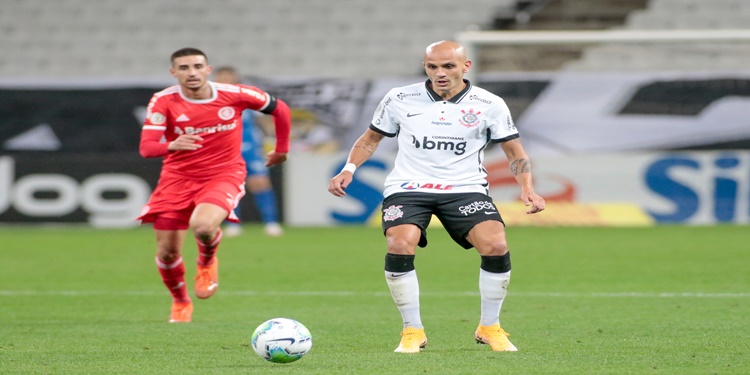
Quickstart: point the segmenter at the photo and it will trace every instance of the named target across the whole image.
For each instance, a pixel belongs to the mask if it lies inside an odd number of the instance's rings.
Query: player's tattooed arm
[[[384,135],[380,134],[369,129],[367,129],[364,134],[357,139],[351,150],[346,164],[340,173],[333,177],[329,183],[328,191],[335,196],[342,197],[346,195],[345,190],[352,181],[353,175],[357,168],[370,158],[377,148]]]
[[[510,163],[510,169],[513,175],[517,176],[522,173],[531,173],[531,166],[530,162],[528,158],[523,158],[514,160]]]
[[[510,162],[510,170],[514,176],[518,176],[522,174],[531,172],[531,163],[521,144],[520,140],[516,138],[506,142],[501,143],[501,146],[507,157]]]
[[[353,147],[353,149],[357,150],[361,150],[366,153],[368,158],[375,152],[380,142],[384,139],[385,135],[369,130],[363,134]]]
[[[531,164],[529,158],[525,152],[518,138],[500,144],[507,157],[510,162],[510,170],[521,187],[521,200],[525,205],[531,207],[527,210],[527,214],[534,214],[545,210],[545,202],[543,198],[534,192],[533,183],[531,173]]]

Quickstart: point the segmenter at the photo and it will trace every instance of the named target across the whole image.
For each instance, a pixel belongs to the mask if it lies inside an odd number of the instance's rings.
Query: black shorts
[[[413,224],[421,228],[421,235],[418,245],[424,248],[427,244],[426,229],[430,222],[433,214],[439,219],[454,241],[466,249],[474,247],[466,238],[470,230],[477,224],[489,220],[499,221],[504,224],[501,216],[491,197],[481,193],[449,193],[445,194],[423,193],[396,193],[385,198],[382,207],[382,226],[384,234],[388,228],[404,224]]]

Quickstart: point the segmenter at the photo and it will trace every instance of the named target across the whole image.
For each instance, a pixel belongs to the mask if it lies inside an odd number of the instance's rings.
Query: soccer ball
[[[312,338],[308,329],[302,324],[296,320],[285,318],[274,318],[263,323],[256,328],[252,336],[251,344],[255,352],[261,357],[271,362],[280,363],[286,363],[293,362],[303,357],[312,348]]]

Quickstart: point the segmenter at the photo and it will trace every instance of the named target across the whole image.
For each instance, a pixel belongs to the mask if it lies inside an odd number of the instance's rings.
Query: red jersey
[[[242,129],[242,110],[249,109],[261,111],[276,103],[272,96],[256,87],[236,84],[223,84],[208,81],[213,93],[210,99],[197,100],[186,98],[182,93],[179,85],[172,86],[153,95],[148,107],[147,115],[142,130],[142,153],[146,157],[166,156],[163,162],[162,174],[176,175],[181,177],[202,179],[235,172],[246,173],[244,160],[241,155]],[[190,151],[184,150],[169,152],[166,146],[182,134],[194,134],[203,137],[202,148]],[[155,146],[154,141],[166,140]],[[149,143],[144,154],[144,142]]]

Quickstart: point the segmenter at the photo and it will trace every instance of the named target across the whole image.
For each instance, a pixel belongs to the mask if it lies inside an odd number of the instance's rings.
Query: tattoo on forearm
[[[376,149],[369,145],[355,145],[354,147],[355,149],[358,148],[363,150],[368,153],[367,154],[371,156],[374,152],[375,150]]]
[[[366,152],[368,156],[368,158],[373,155],[377,148],[380,142],[385,136],[370,130],[367,130],[355,143],[352,149],[360,149]]]
[[[522,173],[531,173],[531,167],[529,159],[523,158],[525,159],[517,159],[512,161],[510,165],[510,169],[513,175],[516,176]]]

